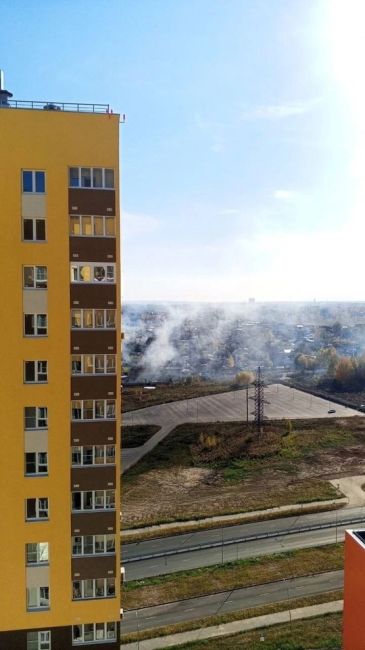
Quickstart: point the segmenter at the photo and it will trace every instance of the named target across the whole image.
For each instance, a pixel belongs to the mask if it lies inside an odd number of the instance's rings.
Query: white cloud
[[[123,236],[128,237],[153,232],[159,228],[160,222],[157,218],[150,215],[138,214],[122,211],[122,215],[121,224],[122,222]]]
[[[321,101],[318,97],[313,99],[301,102],[296,102],[274,105],[263,105],[244,110],[241,114],[241,120],[247,120],[263,119],[268,120],[278,120],[300,115],[304,114],[312,110]]]
[[[222,210],[221,210],[219,214],[223,216],[227,216],[236,215],[240,214],[240,210],[236,208],[227,208]]]
[[[289,190],[277,190],[273,192],[273,197],[278,200],[287,201],[292,201],[298,197],[299,195],[297,192]]]

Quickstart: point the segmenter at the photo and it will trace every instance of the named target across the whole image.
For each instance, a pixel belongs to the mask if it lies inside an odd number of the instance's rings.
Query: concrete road
[[[236,391],[169,403],[150,407],[129,412],[123,414],[123,425],[154,424],[161,426],[160,430],[143,445],[139,447],[122,450],[122,464],[125,471],[156,446],[178,425],[187,422],[205,422],[246,420],[246,390]],[[286,418],[295,419],[337,417],[347,417],[364,414],[353,409],[345,407],[304,392],[279,384],[268,385],[265,391],[265,399],[270,403],[265,406],[265,416],[269,419],[281,419]],[[249,399],[249,419],[253,420],[254,401]],[[249,388],[249,397],[254,397],[254,388]],[[334,408],[334,413],[327,413]]]
[[[125,611],[121,626],[121,633],[125,634],[188,621],[198,620],[205,617],[237,611],[276,602],[342,589],[343,585],[343,571],[336,571],[304,577],[289,579],[266,584],[223,592],[206,596],[178,601],[162,605],[135,610]]]
[[[221,527],[187,533],[151,539],[133,543],[123,543],[123,557],[129,560],[135,558],[152,555],[178,553],[198,546],[229,545],[234,542],[261,536],[265,537],[285,534],[289,531],[308,530],[308,528],[319,528],[325,526],[334,527],[342,525],[350,526],[357,520],[365,520],[365,506],[345,509],[284,517],[264,521],[241,524],[233,526]]]
[[[365,526],[365,508],[350,508],[350,509],[284,518],[224,528],[215,529],[149,540],[137,543],[123,545],[122,552],[127,580],[137,579],[220,563],[240,558],[245,558],[284,551],[297,548],[328,544],[343,540],[345,530],[349,528],[361,528]],[[193,549],[200,546],[198,551]],[[319,526],[331,526],[323,528]]]

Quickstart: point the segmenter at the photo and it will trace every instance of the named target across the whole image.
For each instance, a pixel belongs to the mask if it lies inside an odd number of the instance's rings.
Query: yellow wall
[[[68,214],[68,166],[90,166],[111,167],[115,168],[116,202],[118,207],[119,116],[9,109],[0,109],[1,154],[0,159],[0,220],[1,224],[0,251],[2,282],[0,305],[2,339],[0,353],[2,371],[0,380],[2,400],[0,473],[1,517],[0,592],[0,630],[25,629],[42,626],[62,626],[76,623],[119,620],[119,591],[117,599],[71,602],[70,389],[70,292]],[[48,339],[27,339],[23,337],[22,294],[22,268],[24,264],[46,265],[48,269]],[[21,168],[46,170],[47,243],[23,243],[21,238]],[[24,478],[24,441],[23,410],[25,405],[48,406],[49,430],[49,478]],[[25,587],[25,543],[48,540],[50,551],[50,591],[51,607],[48,612],[27,613]],[[49,496],[50,522],[25,523],[25,498],[33,496]],[[48,359],[48,385],[23,385],[23,360]],[[120,421],[117,428],[119,446]],[[118,328],[117,337],[119,343],[121,334]],[[116,545],[119,551],[119,533]],[[117,466],[117,478],[121,474]],[[116,582],[119,588],[118,571]]]

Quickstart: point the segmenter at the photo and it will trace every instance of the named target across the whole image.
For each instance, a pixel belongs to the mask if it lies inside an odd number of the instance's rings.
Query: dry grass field
[[[329,499],[338,496],[336,489],[328,483],[328,479],[363,473],[365,461],[365,418],[355,416],[350,418],[286,421],[273,421],[265,424],[265,433],[260,434],[242,422],[204,423],[190,423],[180,425],[154,449],[123,476],[123,515],[125,529],[149,524],[198,518],[208,516],[261,509],[281,505]]]

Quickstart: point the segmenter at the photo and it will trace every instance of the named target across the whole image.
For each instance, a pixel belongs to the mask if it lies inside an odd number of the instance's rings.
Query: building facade
[[[1,432],[3,453],[0,463],[0,483],[3,499],[1,514],[3,541],[0,562],[0,650],[66,650],[77,647],[119,648],[120,592],[120,390],[119,116],[110,114],[107,106],[14,102],[2,87],[0,75],[0,174],[1,268],[5,279],[2,291],[2,360],[1,391],[4,399]]]
[[[364,575],[365,577],[365,530],[347,530],[345,536],[345,552],[344,575],[344,609],[343,632],[343,650],[365,650],[365,632],[362,618],[364,614],[365,606]]]

